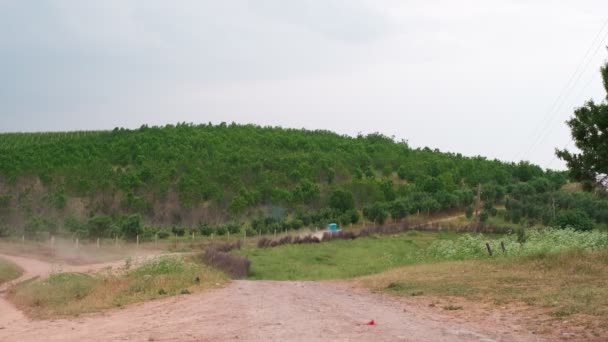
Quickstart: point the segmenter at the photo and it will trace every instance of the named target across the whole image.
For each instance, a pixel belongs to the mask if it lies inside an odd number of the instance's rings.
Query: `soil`
[[[114,341],[118,340],[139,341],[354,341],[539,341],[552,340],[546,335],[537,335],[527,329],[520,318],[507,311],[469,320],[463,315],[434,306],[419,305],[387,295],[374,293],[346,282],[287,282],[234,280],[225,287],[193,295],[184,295],[70,319],[39,321],[30,320],[0,296],[0,341]],[[29,258],[0,255],[20,265],[26,271],[20,280],[37,276],[44,277],[54,270],[86,272],[123,264],[124,261],[100,264],[72,266],[51,264]],[[373,319],[375,325],[367,325]]]

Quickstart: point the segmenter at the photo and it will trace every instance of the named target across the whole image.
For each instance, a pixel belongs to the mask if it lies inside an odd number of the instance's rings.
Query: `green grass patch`
[[[181,294],[189,294],[222,284],[227,280],[226,276],[218,271],[189,259],[174,257],[162,257],[144,263],[138,267],[121,271],[96,274],[68,273],[56,273],[45,279],[36,279],[19,285],[10,291],[10,299],[34,318],[49,318],[69,316],[76,316],[83,313],[94,312],[114,307]],[[131,265],[128,260],[124,265]]]
[[[425,250],[433,241],[455,239],[460,235],[453,232],[419,232],[414,231],[403,234],[384,236],[374,236],[352,240],[338,240],[316,244],[286,245],[274,248],[247,248],[233,253],[248,257],[252,263],[249,279],[300,280],[335,279],[349,278],[381,272],[395,267],[421,262],[427,260]]]
[[[4,259],[0,259],[0,284],[9,281],[13,280],[17,278],[22,274],[22,270],[18,266],[13,263],[9,261]]]

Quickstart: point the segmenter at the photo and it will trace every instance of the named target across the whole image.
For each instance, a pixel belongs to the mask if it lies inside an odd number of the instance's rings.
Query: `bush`
[[[244,257],[236,256],[218,250],[214,248],[209,248],[204,251],[203,257],[206,263],[223,271],[235,279],[242,279],[248,276],[251,264],[250,260]]]
[[[226,226],[224,225],[219,225],[215,227],[215,232],[218,236],[222,236],[227,234],[228,232],[228,230]]]
[[[138,235],[142,235],[143,229],[141,222],[141,216],[137,214],[123,218],[120,227],[121,233],[122,231],[123,236],[129,240],[135,240]]]
[[[479,218],[481,223],[484,223],[488,221],[489,217],[489,216],[488,212],[484,211],[480,214],[480,217]]]
[[[170,237],[171,235],[171,233],[169,231],[165,230],[161,230],[157,231],[157,237],[160,239],[166,239]]]
[[[210,236],[214,231],[213,226],[212,226],[208,224],[200,224],[199,227],[199,233],[203,236]]]
[[[229,223],[225,225],[227,232],[229,232],[231,234],[238,234],[241,230],[241,225],[237,223]]]
[[[570,227],[576,230],[584,231],[588,231],[593,229],[593,222],[585,212],[579,209],[573,209],[571,210],[566,210],[559,213],[555,219],[555,225],[561,228],[565,228]]]
[[[174,225],[171,230],[173,234],[177,236],[182,237],[184,236],[186,231],[184,227],[182,226]]]

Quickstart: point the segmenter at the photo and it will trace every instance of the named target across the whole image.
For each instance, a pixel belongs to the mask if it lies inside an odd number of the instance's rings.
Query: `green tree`
[[[123,236],[127,239],[132,241],[136,239],[138,235],[143,235],[143,228],[141,220],[141,216],[138,214],[125,217],[121,220],[120,229]]]
[[[608,104],[605,100],[600,103],[595,103],[592,99],[582,107],[575,110],[574,115],[567,123],[570,128],[572,137],[576,146],[580,152],[579,153],[556,149],[557,156],[566,162],[570,172],[570,176],[575,180],[584,182],[587,184],[601,184],[604,189],[608,184]],[[601,72],[603,79],[603,83],[608,97],[608,62],[601,68]]]
[[[335,209],[341,212],[344,212],[351,209],[354,209],[355,205],[354,200],[352,193],[344,190],[334,190],[331,195],[329,202],[330,208]]]

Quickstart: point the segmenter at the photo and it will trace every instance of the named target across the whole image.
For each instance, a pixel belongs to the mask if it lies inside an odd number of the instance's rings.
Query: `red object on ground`
[[[375,325],[376,324],[374,320],[370,320],[367,324],[366,322],[366,325],[371,326]]]

